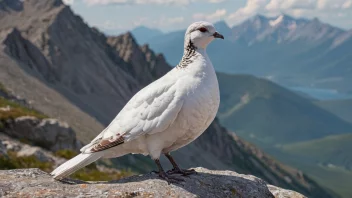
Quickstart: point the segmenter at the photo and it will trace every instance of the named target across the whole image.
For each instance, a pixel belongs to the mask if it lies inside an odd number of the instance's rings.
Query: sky
[[[112,34],[118,34],[142,25],[151,28],[155,28],[167,32],[184,29],[193,22],[203,20],[214,22],[221,20],[225,20],[230,26],[234,26],[255,15],[260,14],[273,17],[283,13],[298,18],[312,18],[317,17],[322,21],[344,29],[352,29],[352,0],[62,0],[68,5],[90,25],[98,28],[105,32]]]

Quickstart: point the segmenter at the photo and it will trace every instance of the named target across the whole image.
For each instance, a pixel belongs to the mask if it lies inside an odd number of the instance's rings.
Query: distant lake
[[[323,89],[307,87],[289,87],[291,90],[305,94],[315,99],[322,100],[331,100],[348,99],[352,99],[352,94],[341,93],[335,90],[327,89]]]

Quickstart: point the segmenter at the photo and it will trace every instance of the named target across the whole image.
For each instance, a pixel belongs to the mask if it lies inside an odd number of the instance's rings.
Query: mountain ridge
[[[227,42],[222,42],[212,43],[208,48],[208,53],[214,64],[216,70],[220,72],[246,74],[250,74],[269,79],[277,83],[288,86],[304,86],[330,89],[333,88],[343,92],[348,92],[352,91],[349,85],[351,82],[351,73],[347,66],[352,62],[349,52],[352,41],[352,30],[346,30],[324,23],[317,19],[296,19],[287,15],[280,15],[277,17],[266,17],[261,15],[257,15],[231,28],[231,34],[224,30],[228,36],[226,38]],[[168,61],[173,65],[177,65],[180,59],[176,54],[182,53],[183,31],[177,31],[160,35],[156,38],[149,39],[148,43],[152,49],[158,53],[163,53]],[[230,53],[219,53],[219,49]]]

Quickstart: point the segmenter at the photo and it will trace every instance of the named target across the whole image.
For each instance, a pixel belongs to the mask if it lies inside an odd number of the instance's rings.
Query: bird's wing
[[[177,91],[175,82],[158,82],[149,85],[136,94],[126,105],[106,129],[89,144],[81,149],[82,152],[97,152],[110,148],[139,137],[144,134],[152,134],[164,131],[166,129],[174,122],[183,105],[183,100]]]

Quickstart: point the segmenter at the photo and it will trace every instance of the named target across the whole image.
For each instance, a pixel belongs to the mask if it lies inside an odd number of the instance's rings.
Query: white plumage
[[[63,164],[51,173],[56,178],[60,179],[69,175],[81,168],[101,158],[110,158],[122,156],[131,153],[150,155],[152,159],[156,160],[160,172],[160,176],[166,179],[170,178],[162,169],[158,160],[161,154],[167,154],[188,144],[201,135],[214,119],[219,106],[219,91],[217,78],[212,64],[205,50],[207,45],[215,38],[224,38],[215,29],[213,25],[207,22],[198,22],[193,24],[187,29],[185,37],[185,51],[180,64],[162,77],[138,92],[131,99],[119,113],[116,117],[92,142],[81,149],[81,154]],[[174,165],[174,170],[183,171]]]

